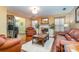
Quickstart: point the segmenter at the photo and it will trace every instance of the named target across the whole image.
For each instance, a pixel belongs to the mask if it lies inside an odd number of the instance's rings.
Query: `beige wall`
[[[25,19],[25,26],[26,24],[25,28],[31,26],[31,22],[30,18],[26,17],[25,16],[27,15],[23,15],[16,13],[18,12],[11,12],[9,9],[7,14],[10,15],[12,15],[23,18]]]
[[[72,10],[71,12],[66,15],[66,20],[67,22],[65,23],[76,23],[74,22],[75,20],[75,10]]]
[[[66,22],[66,23],[70,24],[70,27],[73,28],[79,28],[79,23],[76,23],[75,20],[75,9],[74,9],[69,13],[67,14],[65,18]]]
[[[21,13],[18,11],[7,10],[7,14],[9,15],[13,15],[24,18],[27,18],[27,16],[22,13]]]
[[[49,16],[49,23],[50,25],[54,23],[55,21],[54,22],[54,17],[53,16]]]
[[[6,35],[7,35],[7,16],[6,18],[7,14],[7,10],[6,7],[0,7],[0,34],[2,34],[2,33]]]
[[[31,21],[31,19],[27,18],[26,21],[26,28],[32,26]]]

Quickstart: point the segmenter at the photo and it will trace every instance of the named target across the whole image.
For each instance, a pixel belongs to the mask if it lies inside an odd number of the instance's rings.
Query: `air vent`
[[[65,8],[61,9],[64,11],[67,9]]]

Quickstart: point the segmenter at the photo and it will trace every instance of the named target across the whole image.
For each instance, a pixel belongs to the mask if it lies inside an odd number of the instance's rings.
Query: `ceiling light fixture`
[[[20,19],[20,17],[15,16],[15,19]]]
[[[33,14],[37,14],[39,11],[39,7],[32,7],[30,8]]]

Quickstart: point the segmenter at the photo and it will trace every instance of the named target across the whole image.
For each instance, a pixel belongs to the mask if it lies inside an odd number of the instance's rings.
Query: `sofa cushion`
[[[79,40],[79,29],[72,29],[69,33],[69,35],[75,39],[75,40],[79,41],[78,38]]]
[[[65,33],[65,38],[70,41],[74,41],[74,40],[70,35],[66,34]]]
[[[8,48],[14,46],[19,43],[20,43],[20,40],[16,39],[11,39],[13,40],[7,40],[1,47],[0,45],[0,49]]]
[[[57,34],[65,36],[64,35],[67,33],[63,32],[57,32]]]
[[[0,46],[5,43],[6,40],[4,38],[0,37]]]

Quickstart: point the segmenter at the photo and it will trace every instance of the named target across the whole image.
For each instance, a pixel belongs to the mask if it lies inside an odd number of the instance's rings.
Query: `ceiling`
[[[46,16],[55,15],[62,14],[66,14],[73,10],[74,8],[74,6],[38,6],[40,9],[39,13],[36,15],[42,16]],[[30,9],[30,6],[9,6],[7,7],[9,11],[18,13],[22,14],[26,16],[33,16],[33,15]],[[63,8],[66,8],[66,10],[63,10]]]

